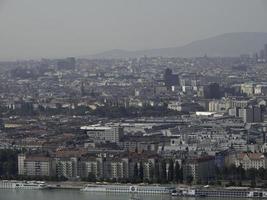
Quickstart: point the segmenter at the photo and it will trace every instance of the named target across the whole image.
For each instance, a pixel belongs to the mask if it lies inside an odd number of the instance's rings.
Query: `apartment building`
[[[18,157],[18,169],[19,175],[34,176],[55,176],[56,174],[56,166],[54,160],[49,157],[43,156],[27,156],[24,154],[20,154]]]

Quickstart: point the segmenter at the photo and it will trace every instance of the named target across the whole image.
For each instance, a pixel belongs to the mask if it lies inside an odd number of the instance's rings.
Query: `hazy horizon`
[[[179,46],[187,44],[193,41],[207,38],[226,33],[237,32],[267,32],[267,0],[202,0],[198,2],[194,0],[114,0],[110,1],[102,0],[27,0],[0,0],[0,23],[1,27],[0,38],[0,60],[10,60],[49,57],[60,57],[89,55],[114,49],[136,50],[160,48]]]

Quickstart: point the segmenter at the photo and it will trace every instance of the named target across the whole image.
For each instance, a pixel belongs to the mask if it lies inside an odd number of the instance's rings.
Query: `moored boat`
[[[115,185],[117,184],[111,185],[105,185],[89,184],[85,186],[80,190],[87,192],[97,192],[116,193],[127,193],[154,194],[171,194],[173,188],[160,186],[148,185]]]
[[[45,182],[37,181],[17,181],[4,180],[0,181],[0,189],[17,189],[34,190],[47,189],[48,187]]]
[[[267,198],[267,191],[265,191],[261,189],[253,189],[245,187],[228,187],[226,188],[179,188],[176,190],[172,192],[172,196],[176,196],[195,197],[219,197],[224,198],[222,197],[229,198]]]

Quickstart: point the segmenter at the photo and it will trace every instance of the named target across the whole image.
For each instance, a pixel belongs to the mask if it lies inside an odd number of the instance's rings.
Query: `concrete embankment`
[[[69,181],[65,182],[47,182],[47,186],[48,185],[50,189],[72,189],[79,190],[83,188],[83,186],[87,183],[83,182],[72,182]]]

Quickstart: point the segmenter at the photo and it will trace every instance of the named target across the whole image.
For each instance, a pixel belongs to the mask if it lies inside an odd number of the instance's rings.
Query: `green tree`
[[[135,162],[134,169],[134,173],[133,182],[137,182],[138,180],[139,172],[138,168],[138,164],[136,163]]]
[[[233,163],[229,168],[229,172],[231,179],[231,180],[236,181],[238,176],[237,175],[237,168]]]
[[[143,164],[144,163],[140,162],[139,173],[138,171],[139,176],[138,176],[141,181],[143,181],[144,175],[144,170],[143,172],[144,168],[143,170]]]
[[[221,174],[222,172],[222,178],[223,180],[227,180],[229,176],[229,171],[228,167],[224,166],[226,167],[223,167]]]
[[[167,181],[167,176],[166,163],[164,159],[161,163],[161,181],[162,183],[166,183]]]
[[[179,178],[181,183],[183,183],[184,179],[183,181],[184,178],[183,173],[183,167],[180,168]]]
[[[88,174],[87,181],[92,182],[96,182],[96,177],[94,173],[91,172]]]
[[[222,170],[217,166],[215,166],[215,176],[217,181],[222,179]]]
[[[239,181],[241,181],[242,182],[245,178],[246,174],[245,170],[241,164],[239,167],[238,165],[237,172]]]
[[[176,161],[175,164],[174,175],[174,179],[176,183],[179,183],[180,179],[179,174],[180,176],[180,167],[179,162]]]
[[[259,179],[264,180],[265,180],[266,176],[265,173],[266,175],[266,170],[265,169],[261,167],[261,169],[260,167],[257,174]]]
[[[3,176],[16,176],[17,174],[17,157],[19,152],[14,150],[10,150],[6,149],[8,150],[0,150],[0,175]]]
[[[250,187],[255,188],[256,186],[256,180],[251,180]]]
[[[154,175],[154,182],[159,183],[160,181],[160,169],[159,162],[157,161],[155,162]]]
[[[169,162],[168,173],[168,182],[170,182],[174,181],[174,163],[172,159],[171,158]]]
[[[187,184],[192,184],[193,180],[193,177],[191,176],[187,176],[186,179]]]
[[[255,182],[257,175],[257,170],[255,168],[251,168],[247,170],[247,178],[252,181],[254,180]]]

